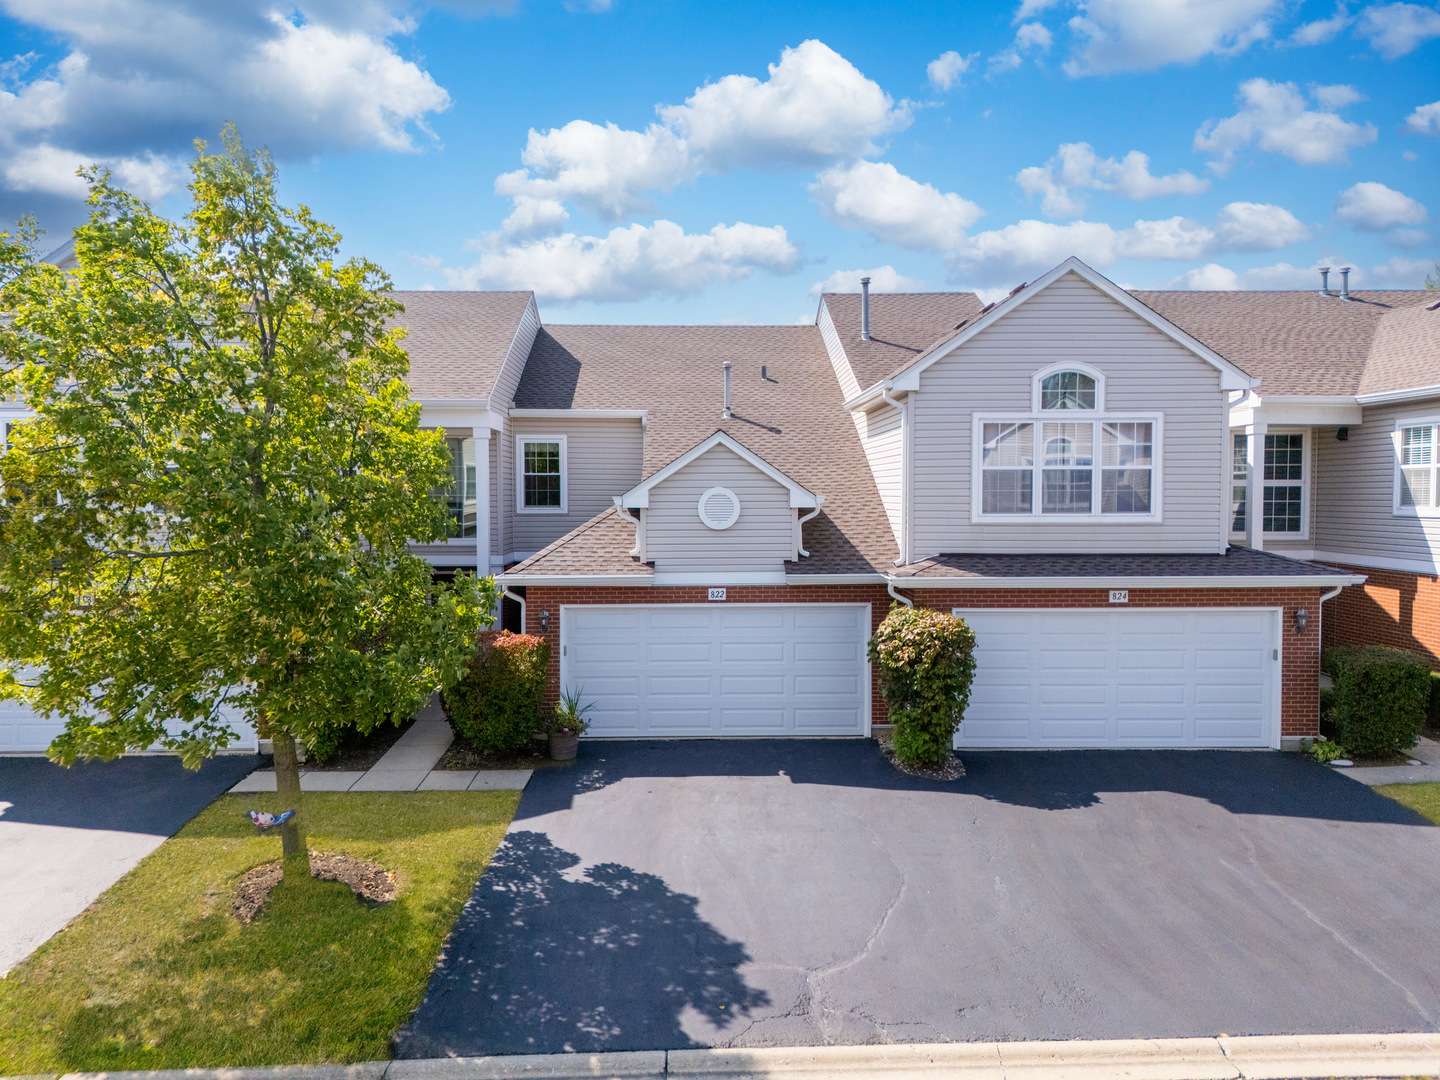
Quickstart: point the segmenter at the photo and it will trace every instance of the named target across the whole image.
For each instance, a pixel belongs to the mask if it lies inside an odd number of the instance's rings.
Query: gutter
[[[1396,402],[1440,396],[1440,386],[1430,386],[1394,391],[1390,391],[1356,395],[1354,399],[1357,404],[1364,405]]]
[[[1297,587],[1339,587],[1364,583],[1366,577],[1340,573],[1325,575],[1278,575],[1252,576],[1230,575],[1191,576],[1037,577],[886,577],[889,583],[903,583],[903,588],[978,589],[1008,588],[1013,589],[1123,589],[1208,588],[1219,589]]]
[[[518,603],[520,607],[520,618],[523,634],[528,632],[528,624],[526,620],[526,602],[524,597],[512,592],[507,588],[502,588],[502,596],[507,597]]]
[[[859,394],[843,402],[842,407],[847,411],[867,411],[865,407],[883,398],[893,386],[893,381],[886,380],[873,385]]]

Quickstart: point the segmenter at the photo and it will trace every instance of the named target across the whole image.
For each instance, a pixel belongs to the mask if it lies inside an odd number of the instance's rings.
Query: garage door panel
[[[789,732],[817,735],[864,734],[868,688],[863,644],[870,625],[869,605],[715,605],[711,606],[637,605],[624,610],[626,654],[614,640],[618,620],[592,608],[567,606],[562,617],[562,678],[567,686],[583,685],[586,698],[596,702],[592,736],[782,735]]]
[[[1270,746],[1275,729],[1279,665],[1273,661],[1275,617],[1269,610],[1108,609],[1091,611],[1062,610],[1022,613],[959,610],[977,634],[977,674],[956,746]]]

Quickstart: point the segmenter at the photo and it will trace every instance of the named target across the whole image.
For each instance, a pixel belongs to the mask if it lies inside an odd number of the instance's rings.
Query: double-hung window
[[[1104,411],[1102,375],[1093,371],[1069,367],[1041,371],[1035,378],[1030,416],[975,416],[976,495],[971,515],[975,521],[1022,517],[1060,521],[1083,517],[1110,520],[1151,520],[1159,516],[1157,473],[1159,416],[1112,416]]]
[[[567,501],[566,460],[566,436],[518,436],[516,450],[517,511],[524,513],[565,513]]]
[[[1308,463],[1305,431],[1268,431],[1264,438],[1263,456],[1257,464],[1260,469],[1260,525],[1264,534],[1302,539],[1307,531],[1307,507]],[[1232,432],[1231,496],[1231,534],[1244,535],[1248,526],[1247,486],[1249,470],[1250,436],[1243,432]]]
[[[476,537],[477,505],[476,447],[472,438],[446,437],[445,442],[450,456],[449,481],[433,493],[434,497],[444,504],[454,526],[453,537]]]
[[[1440,418],[1414,418],[1397,421],[1394,437],[1395,459],[1394,512],[1399,515],[1440,516],[1440,497],[1437,493],[1437,441],[1440,437]]]

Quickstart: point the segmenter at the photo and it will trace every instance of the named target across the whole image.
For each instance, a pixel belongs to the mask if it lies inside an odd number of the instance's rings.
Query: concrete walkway
[[[1412,765],[1376,767],[1342,767],[1334,770],[1368,786],[1433,782],[1440,782],[1440,742],[1421,737],[1416,747],[1406,752],[1410,758],[1419,763]]]
[[[433,767],[441,760],[453,740],[453,734],[437,695],[420,711],[411,727],[367,772],[301,770],[301,791],[326,792],[346,791],[367,792],[450,790],[522,790],[528,782],[532,770],[437,770]],[[276,790],[275,773],[267,770],[253,772],[230,790],[235,793],[272,792]]]
[[[1440,1072],[1440,1035],[1403,1034],[1219,1037],[1185,1039],[864,1045],[799,1048],[714,1049],[377,1061],[353,1064],[65,1074],[64,1080],[417,1080],[666,1080],[673,1077],[723,1077],[732,1080],[907,1080],[924,1077],[951,1077],[976,1080],[1248,1080],[1325,1076],[1432,1076]]]

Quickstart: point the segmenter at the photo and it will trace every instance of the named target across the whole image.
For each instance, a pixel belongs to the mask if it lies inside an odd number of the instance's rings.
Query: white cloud
[[[982,282],[1009,280],[1047,269],[1073,254],[1101,269],[1120,258],[1156,260],[1195,259],[1225,252],[1276,250],[1307,238],[1310,231],[1288,211],[1275,205],[1237,202],[1226,205],[1209,225],[1182,217],[1159,220],[1138,220],[1128,229],[1117,229],[1108,224],[1082,221],[1059,224],[1029,220],[968,238],[946,261],[953,275]]]
[[[1018,29],[1013,44],[1007,49],[990,57],[988,61],[987,78],[1020,67],[1025,55],[1031,53],[1044,53],[1050,50],[1053,40],[1050,30],[1039,22],[1023,23]]]
[[[1424,288],[1427,277],[1435,273],[1435,260],[1429,259],[1394,256],[1384,264],[1372,266],[1370,273],[1377,285],[1388,285],[1392,287],[1416,289]]]
[[[1069,76],[1078,76],[1154,69],[1173,63],[1190,63],[1208,55],[1238,53],[1271,35],[1271,17],[1285,7],[1283,0],[1079,0],[1082,13],[1069,21],[1070,30],[1082,41],[1063,68]]]
[[[1305,267],[1298,267],[1286,262],[1252,268],[1238,272],[1213,262],[1191,270],[1168,282],[1167,288],[1203,291],[1319,289],[1321,280],[1318,270],[1320,266],[1330,266],[1332,287],[1339,287],[1338,275],[1332,272],[1340,267],[1353,265],[1348,260],[1334,256],[1326,256]],[[1363,275],[1358,269],[1351,273],[1351,287],[1356,289]]]
[[[4,7],[11,18],[63,40],[68,51],[54,66],[32,72],[30,63],[9,66],[0,96],[0,156],[7,185],[25,190],[71,195],[79,190],[56,169],[73,161],[100,162],[155,197],[176,183],[173,160],[186,155],[194,135],[213,135],[225,120],[235,120],[249,140],[266,143],[281,154],[309,154],[327,147],[346,149],[369,146],[401,151],[415,150],[414,131],[424,132],[425,117],[449,107],[449,96],[424,69],[398,55],[391,39],[410,33],[414,26],[380,2],[333,5],[313,0],[280,10],[264,0],[239,0],[219,6],[202,0],[139,0],[99,5],[81,0],[6,0]]]
[[[1354,20],[1348,13],[1342,2],[1330,18],[1310,22],[1302,25],[1295,30],[1288,40],[1288,44],[1299,46],[1312,46],[1322,44],[1331,40],[1352,24]]]
[[[1344,84],[1325,85],[1311,84],[1309,90],[1315,101],[1327,110],[1338,110],[1365,100],[1365,96],[1351,86]]]
[[[1265,151],[1280,153],[1302,164],[1331,163],[1346,160],[1349,150],[1372,142],[1379,136],[1373,124],[1357,124],[1340,118],[1326,102],[1339,101],[1347,104],[1359,98],[1350,87],[1311,87],[1311,95],[1320,106],[1319,110],[1308,109],[1303,95],[1293,83],[1273,83],[1259,77],[1241,83],[1236,97],[1242,105],[1236,114],[1221,120],[1207,120],[1195,134],[1194,150],[1214,156],[1209,167],[1220,175],[1227,173],[1239,151],[1252,142]]]
[[[797,47],[784,49],[779,63],[769,65],[769,79],[764,82],[747,75],[729,75],[696,91],[683,105],[662,107],[659,112],[664,122],[686,140],[692,153],[714,172],[740,165],[767,168],[785,165],[812,165],[843,157],[864,156],[877,152],[873,139],[909,125],[911,117],[907,105],[896,106],[888,94],[836,52],[817,40],[807,40]]]
[[[1358,183],[1340,193],[1335,218],[1365,231],[1382,231],[1400,226],[1421,224],[1429,218],[1426,207],[1416,200],[1381,183],[1371,181]]]
[[[843,227],[865,231],[878,240],[917,250],[948,250],[958,245],[964,238],[964,230],[984,213],[979,206],[955,193],[942,193],[932,185],[921,183],[901,173],[890,163],[860,161],[847,166],[836,166],[821,172],[809,190],[828,220]]]
[[[734,167],[776,168],[822,164],[866,156],[876,151],[875,139],[910,124],[910,112],[838,54],[819,41],[809,40],[784,51],[765,82],[745,75],[728,75],[695,91],[683,104],[658,107],[660,120],[640,132],[578,119],[542,133],[531,129],[522,157],[523,168],[496,178],[495,193],[516,200],[516,227],[527,225],[529,211],[522,212],[522,200],[540,200],[549,205],[543,222],[550,228],[559,217],[554,208],[570,200],[609,223],[652,208],[651,192],[667,192],[706,173],[722,173]]]
[[[633,301],[649,297],[695,293],[713,283],[744,278],[761,269],[780,274],[792,272],[799,265],[799,253],[782,226],[763,227],[744,223],[718,225],[707,233],[688,234],[674,222],[659,219],[649,226],[637,224],[615,228],[602,238],[569,233],[521,243],[482,243],[479,260],[467,267],[444,271],[452,288],[479,289],[533,289],[542,299],[562,303],[581,301]]]
[[[1417,248],[1429,242],[1431,236],[1424,230],[1399,228],[1393,230],[1387,234],[1387,239],[1395,245],[1406,248]]]
[[[927,77],[932,87],[941,91],[948,91],[960,83],[962,78],[980,54],[974,53],[963,57],[956,51],[948,50],[927,65]]]
[[[921,291],[925,282],[902,275],[889,264],[872,269],[838,270],[822,281],[812,284],[808,295],[815,296],[825,293],[861,291],[860,279],[867,276],[871,278],[870,291],[888,293]]]
[[[150,152],[142,156],[122,157],[85,156],[42,143],[13,151],[0,169],[6,188],[13,191],[42,193],[66,198],[83,199],[87,191],[85,183],[76,173],[82,166],[97,164],[109,169],[128,190],[147,200],[157,199],[181,184],[185,175],[185,166],[175,158],[162,158]]]
[[[1373,49],[1386,59],[1394,59],[1407,54],[1428,40],[1440,36],[1440,11],[1413,3],[1390,3],[1368,6],[1359,16],[1355,29],[1356,35],[1367,39]]]
[[[1018,23],[1059,4],[1063,0],[1023,0],[1015,14],[1012,21]]]
[[[1203,266],[1189,270],[1168,284],[1170,288],[1200,291],[1229,291],[1241,289],[1240,276],[1234,271],[1215,263],[1208,263]]]
[[[1414,133],[1440,136],[1440,101],[1417,107],[1406,119],[1406,127]]]
[[[1165,176],[1151,175],[1148,155],[1133,150],[1118,162],[1113,158],[1099,159],[1089,143],[1061,144],[1056,155],[1043,166],[1033,166],[1022,170],[1014,179],[1029,196],[1042,195],[1042,212],[1051,217],[1071,216],[1081,213],[1085,206],[1084,196],[1073,193],[1076,188],[1114,192],[1127,199],[1140,200],[1176,194],[1198,194],[1209,189],[1211,183],[1184,170]]]

